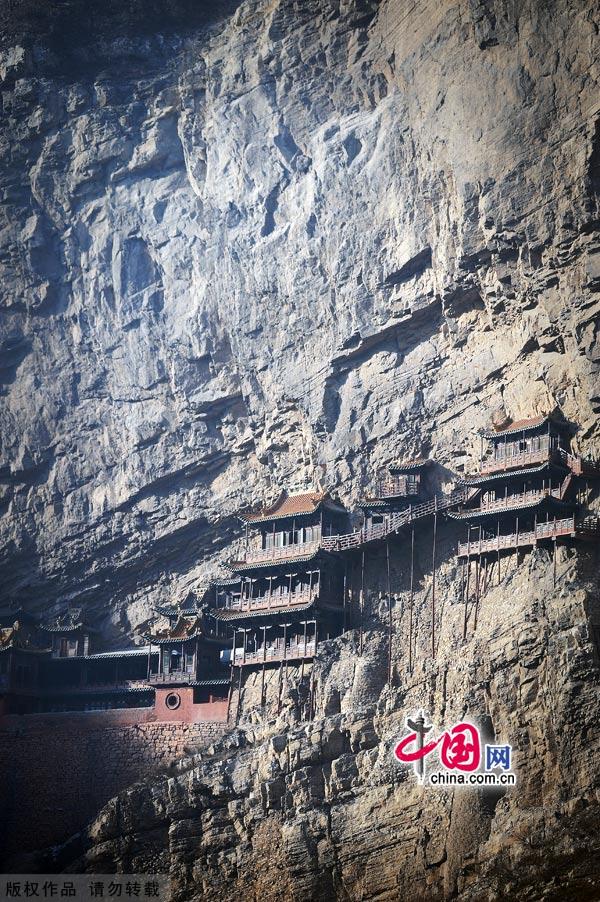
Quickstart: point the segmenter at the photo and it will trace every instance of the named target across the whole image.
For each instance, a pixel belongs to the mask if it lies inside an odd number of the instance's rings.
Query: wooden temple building
[[[502,428],[484,433],[482,438],[488,441],[488,452],[482,454],[479,473],[465,480],[465,485],[474,490],[468,503],[448,516],[467,524],[467,538],[458,545],[459,560],[496,554],[499,561],[502,550],[525,548],[566,537],[590,538],[597,532],[595,521],[580,520],[577,514],[586,486],[586,480],[600,476],[597,466],[572,453],[570,448],[571,430],[567,423],[550,416],[514,422]]]
[[[243,674],[253,669],[261,672],[261,704],[265,705],[265,676],[269,668],[279,668],[279,679],[290,665],[297,665],[303,677],[305,665],[316,656],[320,643],[358,625],[362,652],[365,593],[365,556],[370,546],[384,545],[386,553],[389,643],[388,664],[391,681],[393,619],[390,574],[390,538],[407,545],[410,555],[409,627],[407,637],[409,669],[412,665],[415,526],[428,525],[420,540],[431,541],[431,631],[433,656],[436,649],[436,540],[439,516],[465,526],[466,533],[457,546],[461,572],[461,596],[465,603],[464,636],[474,601],[476,623],[478,602],[495,565],[499,581],[502,554],[546,544],[554,548],[558,540],[600,539],[599,519],[580,514],[589,497],[588,480],[600,478],[600,467],[572,452],[570,425],[553,415],[513,422],[483,433],[479,471],[449,493],[436,492],[434,463],[424,458],[392,465],[376,481],[375,493],[360,504],[362,524],[352,530],[347,509],[326,492],[282,493],[272,505],[240,515],[245,531],[228,565],[229,576],[213,580],[201,595],[178,605],[156,608],[159,624],[144,633],[144,645],[122,650],[96,650],[96,635],[77,614],[45,626],[20,609],[0,610],[0,714],[111,710],[117,708],[152,708],[151,720],[229,720],[233,689],[237,681],[239,710]],[[357,606],[353,575],[360,564],[360,576]]]
[[[221,662],[220,654],[229,643],[229,630],[209,615],[205,609],[194,604],[190,607],[161,607],[154,609],[166,622],[162,628],[146,633],[144,638],[147,643],[147,681],[155,690],[155,709],[160,720],[176,719],[188,722],[207,719],[225,719],[226,715],[229,677]]]
[[[344,605],[344,569],[339,559],[323,547],[323,539],[347,529],[347,510],[326,493],[313,492],[295,495],[282,494],[274,504],[259,511],[242,514],[241,519],[245,526],[245,537],[229,566],[233,578],[215,582],[213,616],[217,623],[227,624],[232,630],[231,647],[221,657],[230,666],[232,675],[236,667],[240,686],[243,669],[254,666],[263,669],[263,699],[265,668],[274,664],[281,668],[295,662],[302,666],[314,657],[320,640],[338,635],[343,627]]]
[[[168,623],[164,628],[148,636],[146,645],[116,650],[97,651],[93,644],[98,635],[77,617],[68,617],[51,624],[43,624],[21,610],[7,609],[0,612],[0,715],[114,711],[120,709],[152,709],[151,720],[225,720],[228,679],[227,670],[220,664],[219,653],[228,643],[227,633],[205,614],[194,609],[178,612],[174,609],[158,611]]]
[[[97,634],[77,617],[68,617],[51,624],[43,624],[21,610],[6,609],[0,613],[0,714],[93,711],[134,707],[152,707],[154,693],[147,681],[148,649],[136,647],[117,651],[95,651],[93,644]]]
[[[422,458],[414,460],[390,464],[385,472],[377,478],[374,495],[367,495],[363,501],[359,502],[359,507],[363,515],[363,529],[365,533],[376,535],[386,523],[391,519],[391,515],[401,512],[406,512],[409,508],[418,506],[434,496],[433,487],[427,479],[427,475],[434,462],[430,459]]]

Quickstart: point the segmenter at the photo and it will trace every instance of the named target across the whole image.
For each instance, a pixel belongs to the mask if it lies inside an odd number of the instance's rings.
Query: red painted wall
[[[194,704],[193,697],[194,691],[192,687],[179,687],[175,688],[156,688],[155,705],[156,720],[164,722],[174,722],[193,723],[201,721],[224,722],[227,718],[227,700],[211,698],[208,702]],[[170,709],[166,703],[167,698],[174,695],[178,696],[180,701],[179,706],[175,709]]]

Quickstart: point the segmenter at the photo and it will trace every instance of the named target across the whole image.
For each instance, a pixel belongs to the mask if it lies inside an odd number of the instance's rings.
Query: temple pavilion
[[[275,503],[258,511],[241,514],[240,518],[245,526],[245,537],[229,566],[233,577],[214,583],[213,616],[216,622],[229,625],[233,632],[231,647],[222,658],[234,668],[253,667],[266,667],[271,664],[308,661],[315,655],[319,641],[339,634],[342,627],[344,600],[344,569],[338,557],[323,548],[323,539],[347,530],[347,510],[325,492],[311,492],[295,495],[281,494]]]
[[[577,512],[585,490],[585,479],[600,476],[597,466],[571,452],[571,427],[563,420],[548,415],[535,418],[513,422],[503,427],[482,434],[482,453],[479,473],[464,480],[465,485],[478,491],[471,493],[471,500],[458,511],[448,513],[451,518],[464,522],[467,528],[466,540],[458,544],[458,556],[463,559],[495,553],[500,555],[501,550],[535,546],[540,542],[566,537],[588,537],[592,524],[579,521]],[[485,452],[483,443],[484,439],[488,444]]]
[[[156,607],[155,611],[162,620],[162,625],[144,634],[148,652],[148,683],[156,689],[156,712],[175,711],[183,706],[186,710],[186,720],[201,719],[193,714],[206,714],[211,705],[226,702],[230,676],[221,662],[221,652],[230,642],[227,626],[215,621],[201,602],[208,588],[204,587],[199,604],[194,598],[192,605]]]
[[[358,505],[363,514],[363,529],[366,535],[372,533],[376,535],[389,520],[391,515],[419,505],[433,496],[433,489],[428,478],[428,473],[434,462],[426,457],[390,464],[385,472],[378,475],[374,494],[366,496]]]

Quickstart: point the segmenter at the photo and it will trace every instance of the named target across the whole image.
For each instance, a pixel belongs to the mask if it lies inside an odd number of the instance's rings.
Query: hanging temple
[[[471,615],[476,619],[479,600],[490,580],[499,578],[508,555],[543,545],[554,548],[554,577],[556,581],[556,543],[600,539],[600,518],[586,514],[591,482],[600,479],[600,465],[571,452],[571,426],[551,415],[515,422],[482,434],[479,473],[460,479],[451,493],[435,491],[435,461],[422,459],[394,464],[378,479],[374,495],[359,503],[360,527],[352,529],[350,512],[327,492],[283,493],[272,506],[239,515],[245,530],[228,563],[228,575],[211,581],[198,595],[182,604],[156,608],[155,626],[142,635],[144,644],[121,650],[97,650],[101,638],[76,611],[52,623],[42,623],[20,608],[0,610],[0,721],[14,715],[130,709],[147,710],[156,721],[200,722],[205,720],[234,723],[239,716],[241,688],[247,671],[260,672],[261,703],[265,705],[265,675],[271,667],[280,671],[297,666],[303,682],[306,666],[316,656],[320,643],[351,629],[358,630],[362,654],[365,599],[365,556],[384,545],[387,554],[389,654],[388,663],[391,680],[392,611],[388,544],[394,535],[410,549],[409,666],[413,647],[414,556],[416,526],[432,523],[432,650],[435,655],[436,541],[438,518],[455,521],[464,533],[457,547],[461,600],[464,606],[463,638]],[[312,716],[310,680],[304,715]],[[237,705],[231,704],[237,687]]]

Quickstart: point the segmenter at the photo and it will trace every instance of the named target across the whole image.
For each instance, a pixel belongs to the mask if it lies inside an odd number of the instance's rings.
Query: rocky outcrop
[[[477,432],[501,408],[515,419],[559,408],[580,427],[574,444],[588,454],[598,450],[600,120],[597,107],[598,8],[594,3],[487,0],[303,2],[254,0],[203,7],[201,22],[186,1],[144,5],[143,26],[133,1],[91,15],[83,3],[53,4],[37,19],[25,5],[5,4],[2,51],[2,254],[0,533],[4,595],[37,610],[79,604],[116,640],[132,633],[155,602],[192,592],[225,553],[239,507],[275,495],[281,485],[323,484],[351,503],[372,485],[376,469],[393,458],[428,452],[438,460],[440,483],[471,468],[479,450]],[[431,559],[423,536],[414,673],[406,661],[406,561],[401,539],[394,547],[394,686],[387,685],[385,631],[380,620],[381,565],[371,560],[369,629],[362,658],[350,634],[328,645],[315,668],[316,717],[301,721],[303,687],[291,676],[282,709],[259,714],[251,679],[240,702],[241,734],[209,762],[181,764],[181,774],[136,787],[110,804],[91,828],[85,859],[72,867],[169,869],[185,897],[224,898],[407,898],[595,898],[598,782],[595,773],[598,663],[592,628],[598,621],[597,557],[561,551],[555,588],[543,552],[530,554],[489,589],[464,644],[451,526],[440,547],[438,648],[431,656]],[[516,746],[520,790],[495,799],[419,791],[391,762],[389,750],[405,714],[423,705],[438,724],[469,712]]]
[[[373,572],[367,608],[372,614],[362,656],[358,652],[358,630],[324,645],[314,669],[316,718],[300,721],[296,669],[289,677],[279,717],[273,692],[264,713],[252,701],[251,677],[238,730],[212,758],[182,760],[178,774],[137,785],[108,804],[87,833],[88,852],[70,867],[100,872],[168,869],[176,898],[231,900],[261,897],[274,900],[327,899],[593,899],[600,885],[597,863],[600,782],[595,764],[599,742],[593,726],[598,717],[598,650],[584,624],[589,615],[598,623],[599,600],[591,572],[599,559],[559,549],[556,587],[546,551],[535,551],[517,566],[512,560],[498,585],[495,576],[481,601],[476,623],[470,618],[467,640],[462,640],[463,606],[449,595],[438,623],[439,641],[434,660],[428,652],[430,601],[426,575],[420,574],[416,613],[420,627],[415,666],[409,670],[406,643],[409,612],[399,599],[394,608],[394,685],[387,684],[387,637],[378,618],[378,594]],[[444,790],[418,786],[412,774],[393,760],[392,749],[404,730],[404,716],[425,706],[440,729],[465,717],[476,720],[492,740],[512,742],[517,787],[506,790]],[[442,584],[453,576],[450,563],[441,567]]]

